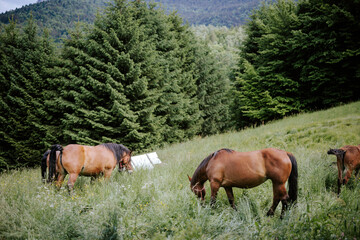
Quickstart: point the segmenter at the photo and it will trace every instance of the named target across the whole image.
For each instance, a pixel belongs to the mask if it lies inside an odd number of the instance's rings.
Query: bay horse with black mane
[[[71,193],[74,185],[79,175],[84,176],[98,177],[102,173],[105,178],[109,178],[114,168],[118,165],[120,172],[124,167],[130,174],[133,170],[131,163],[131,152],[128,148],[121,144],[109,143],[105,143],[95,146],[91,146],[72,144],[63,147],[57,144],[52,146],[50,150],[46,151],[42,159],[42,175],[45,180],[47,165],[49,169],[48,178],[48,182],[52,182],[56,179],[56,186],[60,188],[66,175],[69,174],[69,179],[67,184]]]
[[[275,209],[281,200],[282,205],[281,218],[288,206],[288,202],[294,202],[297,200],[298,176],[298,172],[296,159],[292,154],[285,151],[271,148],[261,150],[248,152],[239,152],[228,149],[221,149],[211,154],[203,160],[193,174],[192,178],[188,176],[191,190],[203,201],[206,195],[204,184],[208,179],[210,183],[211,193],[211,205],[213,206],[216,201],[217,192],[221,186],[225,189],[230,205],[236,210],[234,203],[233,187],[244,188],[253,188],[263,183],[269,179],[272,181],[273,189],[273,203],[270,209],[267,213],[268,216],[274,215]],[[289,190],[287,193],[285,184],[288,180]]]
[[[344,146],[339,149],[331,149],[326,153],[335,155],[337,157],[338,177],[338,195],[340,194],[341,190],[341,185],[346,185],[349,180],[351,176],[353,171],[355,170],[355,176],[357,176],[360,169],[360,145],[356,146],[348,145]],[[344,178],[343,176],[344,173]]]

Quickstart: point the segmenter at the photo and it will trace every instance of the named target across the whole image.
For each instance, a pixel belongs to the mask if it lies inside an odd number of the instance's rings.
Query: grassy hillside
[[[143,170],[135,172],[131,175],[114,172],[110,181],[100,180],[91,185],[89,178],[81,177],[76,184],[76,194],[71,197],[64,188],[57,192],[52,186],[42,184],[40,178],[40,169],[28,169],[8,172],[0,175],[0,238],[53,239],[77,238],[86,239],[161,239],[167,237],[171,239],[352,239],[360,237],[360,181],[353,179],[342,191],[339,199],[336,195],[336,186],[337,170],[331,163],[335,161],[335,157],[325,154],[330,147],[339,147],[346,144],[360,144],[360,101],[324,111],[294,116],[256,128],[204,138],[198,138],[192,141],[171,145],[157,151],[164,164],[151,171]],[[237,211],[230,209],[224,189],[220,190],[216,207],[212,210],[209,206],[210,185],[206,182],[206,205],[202,207],[190,189],[186,174],[192,175],[199,163],[210,153],[223,147],[230,148],[241,151],[247,151],[269,147],[282,148],[293,153],[297,158],[299,170],[299,194],[297,207],[286,214],[283,220],[279,220],[280,208],[277,209],[275,217],[270,218],[265,215],[272,202],[271,182],[267,182],[259,187],[247,190],[239,189],[234,190]]]

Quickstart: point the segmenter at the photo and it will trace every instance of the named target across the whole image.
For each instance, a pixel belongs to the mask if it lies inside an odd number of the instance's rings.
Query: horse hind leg
[[[63,183],[65,176],[65,174],[61,173],[60,172],[57,178],[56,185],[56,186],[58,190],[60,189]]]
[[[234,203],[234,197],[232,187],[224,187],[227,195],[228,197],[229,202],[231,206],[234,210],[238,210],[237,209]]]
[[[73,192],[74,185],[79,175],[80,174],[75,173],[71,173],[69,177],[68,184],[67,182],[69,193],[70,194],[71,194],[72,196]]]
[[[280,201],[278,198],[274,197],[273,199],[273,203],[268,212],[267,211],[267,216],[273,216],[275,212],[276,208]]]
[[[287,198],[282,200],[281,199],[282,207],[280,218],[282,219],[286,210],[288,209],[288,202]]]
[[[267,216],[273,216],[278,205],[281,200],[282,203],[282,210],[280,218],[284,217],[283,216],[283,214],[287,207],[287,203],[288,195],[286,190],[285,183],[280,185],[277,184],[273,184],[273,203],[268,212],[267,211]]]

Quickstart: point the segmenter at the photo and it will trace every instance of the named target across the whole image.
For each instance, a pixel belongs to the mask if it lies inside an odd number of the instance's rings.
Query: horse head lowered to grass
[[[114,168],[118,165],[120,171],[124,168],[131,173],[133,169],[131,163],[131,151],[126,147],[120,144],[110,143],[106,143],[95,146],[88,146],[75,144],[71,144],[64,147],[57,144],[51,147],[50,151],[44,153],[42,167],[42,175],[44,180],[46,171],[48,165],[49,171],[48,178],[48,182],[52,182],[56,179],[56,186],[60,188],[66,175],[69,174],[68,186],[71,193],[75,182],[79,175],[86,176],[96,177],[103,173],[105,178],[109,178]]]
[[[355,170],[355,175],[358,175],[358,173],[360,169],[360,145],[356,146],[347,145],[339,149],[331,149],[326,153],[336,155],[337,159],[338,175],[338,195],[340,194],[341,190],[341,184],[345,185],[349,180],[351,176],[353,171]],[[344,178],[343,176],[344,173]]]
[[[211,206],[215,203],[218,190],[222,186],[225,190],[230,204],[235,210],[234,197],[232,187],[245,188],[253,188],[263,183],[268,179],[272,180],[273,188],[273,203],[267,215],[274,215],[275,209],[281,200],[282,206],[281,218],[287,208],[288,202],[295,202],[297,198],[298,177],[297,164],[295,157],[290,153],[280,150],[272,148],[249,152],[239,152],[228,149],[221,149],[211,154],[203,160],[193,174],[192,178],[188,176],[190,181],[190,189],[203,201],[206,195],[204,184],[209,179],[211,190]],[[285,184],[288,180],[289,188],[289,192],[287,192]]]

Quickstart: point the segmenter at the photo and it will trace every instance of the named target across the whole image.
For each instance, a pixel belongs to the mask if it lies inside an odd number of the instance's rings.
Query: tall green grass
[[[360,181],[353,179],[343,188],[339,199],[336,194],[337,169],[333,164],[335,157],[326,155],[328,149],[342,146],[347,144],[356,145],[360,143],[360,101],[324,111],[294,116],[256,128],[203,138],[197,138],[191,141],[172,145],[156,150],[163,163],[152,170],[137,170],[131,175],[115,171],[109,181],[101,179],[92,184],[87,177],[80,177],[75,186],[75,195],[70,197],[65,187],[56,192],[54,187],[41,182],[40,169],[27,169],[7,172],[0,175],[0,239],[186,239],[360,239]],[[296,207],[287,212],[283,220],[279,220],[280,208],[279,206],[274,217],[265,217],[272,201],[272,187],[270,181],[252,189],[234,189],[237,212],[230,207],[224,190],[220,190],[216,206],[209,208],[210,184],[206,184],[206,204],[202,206],[190,190],[187,174],[191,175],[202,160],[209,154],[224,147],[240,151],[247,151],[270,147],[280,148],[291,152],[297,157],[299,172],[299,195]]]

